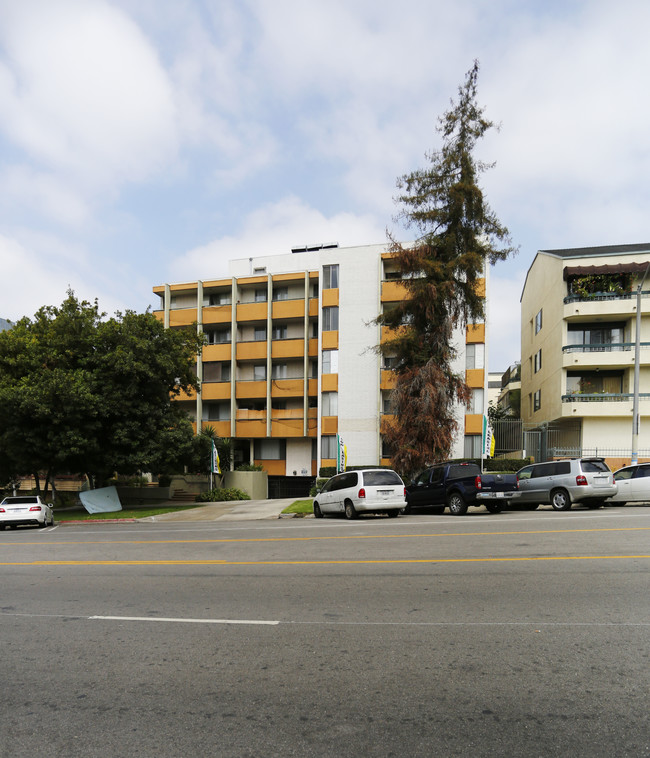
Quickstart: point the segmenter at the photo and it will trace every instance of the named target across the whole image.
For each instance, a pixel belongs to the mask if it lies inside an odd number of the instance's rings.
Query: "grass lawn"
[[[61,522],[66,521],[89,520],[120,519],[138,519],[178,511],[182,511],[202,507],[198,504],[191,506],[161,506],[148,508],[126,509],[114,512],[89,514],[84,508],[67,509],[60,511],[55,511],[55,522]]]
[[[282,513],[287,514],[291,513],[300,514],[309,514],[313,513],[313,499],[309,498],[311,499],[298,500],[283,510]]]

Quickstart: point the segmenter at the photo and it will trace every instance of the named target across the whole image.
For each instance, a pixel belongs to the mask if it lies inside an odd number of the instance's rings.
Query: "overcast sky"
[[[157,306],[153,285],[226,275],[228,258],[285,252],[299,244],[336,241],[342,246],[383,242],[395,212],[396,177],[425,165],[425,153],[441,146],[435,126],[475,58],[480,61],[479,100],[489,117],[503,126],[482,142],[481,157],[497,165],[481,179],[489,202],[520,248],[519,256],[492,269],[490,291],[490,370],[504,370],[519,357],[519,302],[524,276],[537,250],[649,241],[650,158],[647,36],[650,23],[648,0],[400,0],[0,0],[0,317],[16,319],[63,300],[67,287],[109,312]]]

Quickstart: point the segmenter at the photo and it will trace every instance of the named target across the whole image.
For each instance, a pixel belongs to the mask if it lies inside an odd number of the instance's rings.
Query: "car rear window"
[[[610,471],[608,467],[604,461],[600,460],[581,460],[581,467],[584,472],[608,472]]]
[[[474,477],[480,475],[480,467],[475,464],[453,464],[455,465],[450,465],[448,479],[457,479],[465,477]]]
[[[364,472],[363,477],[365,486],[399,485],[403,483],[396,472],[388,470],[384,470],[382,471],[374,471]]]
[[[7,497],[3,502],[6,504],[27,504],[38,503],[37,497],[23,496],[25,497]]]

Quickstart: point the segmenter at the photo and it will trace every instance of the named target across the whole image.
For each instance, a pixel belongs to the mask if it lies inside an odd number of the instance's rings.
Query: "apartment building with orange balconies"
[[[179,399],[193,420],[197,432],[209,424],[220,437],[233,439],[235,462],[260,463],[269,474],[279,476],[316,476],[320,467],[336,464],[337,434],[344,440],[348,453],[348,465],[390,465],[390,454],[381,432],[390,418],[390,393],[394,380],[389,358],[382,358],[374,348],[387,336],[373,321],[383,308],[403,299],[407,291],[399,280],[393,256],[384,244],[342,248],[334,244],[299,247],[286,254],[232,260],[229,264],[230,277],[160,285],[153,288],[161,302],[156,313],[168,328],[196,328],[208,340],[196,364],[201,384],[200,392]],[[484,324],[474,324],[454,334],[457,372],[464,372],[472,393],[471,407],[457,409],[460,431],[452,454],[457,457],[480,455],[483,414],[486,402],[487,378]],[[479,284],[485,294],[485,280]]]

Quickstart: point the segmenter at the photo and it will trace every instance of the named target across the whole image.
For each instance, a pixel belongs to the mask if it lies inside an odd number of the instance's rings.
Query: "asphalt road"
[[[596,511],[483,513],[477,510],[464,517],[417,515],[392,519],[381,518],[190,523],[94,524],[0,533],[0,758],[123,756],[462,756],[650,756],[650,507],[627,507]]]

